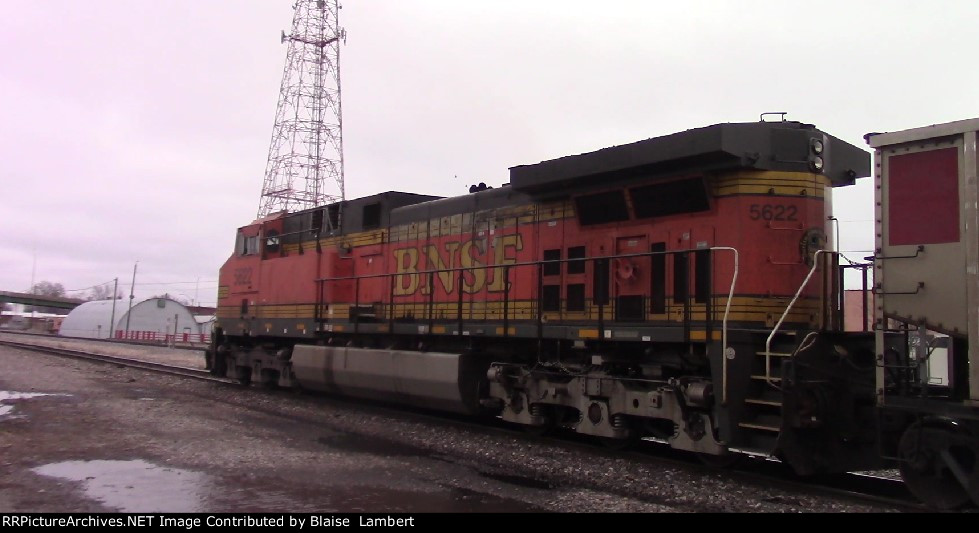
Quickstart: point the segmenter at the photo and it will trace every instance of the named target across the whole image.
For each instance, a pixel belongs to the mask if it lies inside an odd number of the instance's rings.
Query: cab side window
[[[259,253],[259,243],[258,236],[246,236],[239,230],[236,241],[236,251],[238,255],[253,255]]]

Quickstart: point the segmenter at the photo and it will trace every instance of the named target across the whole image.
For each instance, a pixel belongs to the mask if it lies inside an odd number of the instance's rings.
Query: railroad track
[[[232,383],[229,379],[216,377],[204,370],[158,363],[87,351],[41,345],[4,339],[0,339],[0,345],[74,358],[113,364],[117,365],[173,375],[209,381]]]
[[[60,334],[55,337],[62,340],[74,340],[110,344],[155,347],[197,351],[205,349],[207,343],[190,343],[176,342],[171,345],[163,341],[143,341],[126,339],[104,338],[94,338],[60,335]],[[23,338],[53,338],[51,334],[28,331],[5,329],[0,329],[0,334],[19,336]]]
[[[764,484],[771,484],[775,481],[786,490],[828,495],[878,505],[892,507],[896,510],[918,512],[929,510],[926,506],[915,500],[899,478],[869,473],[857,473],[849,472],[840,474],[817,476],[809,478],[796,476],[789,468],[774,460],[759,459],[751,461],[757,463],[750,468],[737,468],[737,475]]]
[[[645,439],[628,451],[605,449],[593,439],[575,434],[563,434],[559,431],[552,436],[538,436],[515,428],[501,421],[476,421],[459,416],[436,414],[420,410],[333,396],[314,396],[313,400],[328,404],[370,409],[389,416],[402,417],[407,416],[430,423],[452,426],[467,430],[560,446],[616,459],[626,458],[643,463],[669,466],[702,472],[705,476],[722,473],[732,481],[748,483],[767,488],[779,488],[787,492],[815,495],[831,496],[856,502],[889,507],[897,511],[922,511],[928,509],[913,499],[899,479],[867,473],[849,473],[817,478],[799,478],[779,462],[761,457],[747,457],[742,466],[724,469],[703,464],[690,454],[676,450],[653,439]],[[213,376],[205,370],[171,365],[81,350],[47,346],[0,338],[0,345],[49,354],[110,364],[212,382],[237,385],[233,380]],[[289,392],[255,388],[256,393],[293,395]],[[298,421],[316,423],[303,417],[294,417]],[[776,497],[773,503],[792,503]],[[270,413],[280,417],[282,413]]]
[[[868,473],[847,473],[823,476],[800,477],[779,461],[766,457],[745,455],[736,466],[726,467],[713,466],[702,462],[692,454],[671,448],[666,442],[647,438],[628,450],[620,451],[604,448],[577,434],[570,434],[565,437],[525,437],[555,444],[578,447],[613,458],[627,458],[637,462],[662,464],[699,472],[706,476],[722,473],[730,480],[754,485],[764,488],[778,488],[788,492],[820,496],[831,496],[856,502],[892,508],[896,511],[920,512],[930,510],[912,497],[899,478]],[[792,503],[775,497],[771,503]],[[511,434],[524,432],[510,429]]]

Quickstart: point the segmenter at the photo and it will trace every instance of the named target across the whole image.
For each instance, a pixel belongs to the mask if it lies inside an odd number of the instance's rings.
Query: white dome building
[[[126,312],[127,302],[123,300],[102,300],[86,302],[71,310],[62,322],[58,334],[61,336],[91,338],[110,338],[112,334],[113,304],[115,304],[114,318],[117,324],[119,318]]]
[[[128,330],[129,337],[133,337],[135,333],[139,333],[141,338],[151,337],[155,340],[163,340],[166,335],[200,334],[200,328],[194,316],[186,306],[174,300],[167,298],[152,298],[134,305],[130,311],[122,313],[116,324],[116,332],[121,331],[124,339]]]
[[[168,298],[152,298],[133,304],[131,311],[126,300],[108,300],[87,302],[74,309],[64,318],[58,335],[65,336],[91,338],[126,338],[142,340],[164,340],[168,334],[180,337],[184,334],[197,335],[201,333],[201,328],[191,311],[181,303]],[[115,303],[114,319],[115,325],[111,324],[113,317],[113,302]]]

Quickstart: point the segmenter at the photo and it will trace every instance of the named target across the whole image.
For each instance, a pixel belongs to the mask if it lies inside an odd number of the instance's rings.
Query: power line
[[[84,291],[96,288],[96,287],[100,287],[111,283],[114,283],[114,280],[109,280],[109,281],[101,283],[88,287],[80,289],[65,289],[65,292],[77,292]]]
[[[199,282],[195,280],[196,281],[187,281],[165,282],[146,282],[136,283],[135,286],[156,285],[166,285],[189,284],[195,284],[199,283],[203,285],[218,284],[220,280],[203,280]]]
[[[195,281],[158,282],[146,282],[136,283],[135,286],[158,285],[195,284],[199,284],[205,286],[217,286],[220,280],[203,280],[199,282]],[[99,283],[88,287],[76,289],[65,289],[64,292],[78,292],[90,290],[99,287],[114,283],[114,280],[110,280],[105,282]]]

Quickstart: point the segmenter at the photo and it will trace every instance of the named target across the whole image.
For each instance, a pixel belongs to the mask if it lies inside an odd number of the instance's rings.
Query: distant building
[[[0,329],[23,331],[29,331],[37,333],[57,333],[64,317],[65,316],[53,313],[27,312],[20,310],[0,312]],[[24,308],[18,304],[12,304],[16,307]]]
[[[213,314],[210,315],[195,315],[195,319],[197,322],[200,329],[200,333],[206,335],[211,335],[213,327],[217,317]]]
[[[99,300],[87,302],[75,308],[63,319],[58,334],[62,336],[90,338],[110,338],[112,335],[113,303],[115,323],[127,309],[128,301],[120,300]]]
[[[187,307],[195,316],[199,316],[216,315],[217,307],[205,306],[196,306],[192,305]]]
[[[133,306],[132,310],[122,316],[116,324],[116,332],[154,332],[161,338],[166,335],[183,334],[192,334],[196,335],[201,333],[199,326],[190,310],[180,302],[167,298],[151,298]]]
[[[169,335],[198,335],[202,333],[199,323],[188,307],[175,300],[167,298],[152,298],[133,304],[131,311],[127,300],[107,300],[87,302],[72,310],[62,322],[59,334],[65,336],[92,338],[134,338],[150,340],[163,340]],[[113,319],[113,302],[115,303],[114,320]]]
[[[873,331],[874,317],[874,295],[872,291],[867,291],[866,296],[867,305],[866,312],[864,316],[864,291],[860,290],[846,290],[844,293],[844,305],[843,309],[844,319],[844,331]],[[866,317],[866,323],[862,324],[865,315]]]

